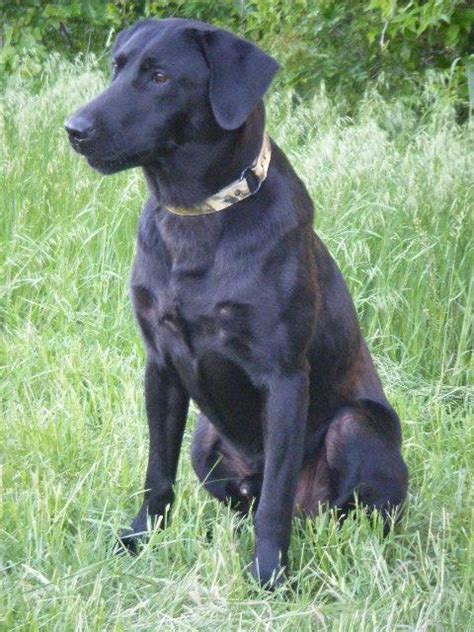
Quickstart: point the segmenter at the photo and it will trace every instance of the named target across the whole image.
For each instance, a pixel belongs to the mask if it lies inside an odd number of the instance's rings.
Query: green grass
[[[99,90],[104,80],[93,68],[65,66],[56,60],[46,69],[41,90],[33,94],[25,83],[10,86],[2,96],[1,213],[1,366],[1,437],[0,630],[387,630],[472,630],[472,534],[470,522],[473,454],[469,384],[472,287],[473,154],[468,127],[457,128],[450,106],[426,88],[424,117],[420,119],[396,102],[388,104],[371,94],[354,122],[344,119],[322,93],[310,103],[295,106],[289,96],[272,96],[268,110],[269,127],[307,184],[315,204],[315,227],[335,256],[346,277],[389,396],[403,420],[405,457],[412,477],[407,511],[400,527],[385,540],[364,516],[356,516],[339,529],[328,515],[295,527],[291,549],[293,585],[269,595],[256,587],[248,577],[253,535],[248,521],[237,527],[236,518],[197,487],[187,452],[195,411],[191,413],[180,467],[173,521],[167,530],[156,534],[137,559],[109,555],[115,533],[129,522],[137,508],[144,479],[147,440],[141,384],[144,353],[126,290],[137,219],[146,191],[139,171],[102,178],[69,149],[61,125],[67,114]]]

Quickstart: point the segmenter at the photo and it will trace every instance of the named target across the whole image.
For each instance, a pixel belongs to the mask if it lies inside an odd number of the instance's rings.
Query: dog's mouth
[[[101,155],[97,155],[96,149],[90,141],[86,142],[78,142],[70,138],[70,144],[74,151],[81,155],[86,159],[88,164],[94,169],[105,175],[110,174],[129,168],[139,166],[139,155],[129,155],[122,152],[110,154],[105,156]]]
[[[132,166],[136,166],[128,157],[124,156],[111,159],[98,158],[94,156],[89,156],[83,153],[89,165],[94,169],[105,175],[114,173],[131,167]]]
[[[104,160],[100,158],[91,158],[86,156],[86,159],[90,167],[103,174],[108,175],[112,173],[117,173],[117,171],[122,171],[122,169],[126,169],[128,165],[122,160]]]

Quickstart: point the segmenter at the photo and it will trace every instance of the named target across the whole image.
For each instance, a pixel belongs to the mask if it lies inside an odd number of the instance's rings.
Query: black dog
[[[352,302],[337,266],[312,229],[313,213],[310,197],[280,149],[266,137],[262,99],[279,65],[251,43],[203,23],[185,19],[146,20],[119,34],[113,53],[113,84],[65,123],[72,146],[96,169],[105,174],[142,166],[150,194],[140,219],[136,259],[130,284],[136,313],[148,351],[145,386],[150,445],[143,506],[122,541],[131,550],[149,523],[161,520],[172,500],[177,465],[190,397],[201,410],[193,440],[192,462],[198,476],[209,493],[246,513],[253,506],[256,537],[253,573],[263,585],[274,586],[286,564],[293,514],[315,515],[321,504],[346,512],[358,500],[365,507],[378,509],[389,524],[389,511],[399,506],[406,496],[407,472],[400,452],[401,434],[399,420],[386,399],[358,325]]]

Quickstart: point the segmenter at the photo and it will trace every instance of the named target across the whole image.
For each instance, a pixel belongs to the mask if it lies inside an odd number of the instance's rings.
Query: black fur
[[[313,230],[313,208],[307,192],[280,149],[273,143],[269,172],[258,193],[214,215],[183,217],[170,214],[165,205],[192,207],[236,179],[259,153],[264,129],[263,96],[278,66],[275,61],[251,44],[221,30],[195,21],[171,19],[159,21],[147,20],[118,35],[115,47],[116,72],[111,86],[72,117],[66,125],[73,147],[103,174],[139,166],[143,168],[150,193],[139,223],[137,250],[131,281],[132,299],[148,352],[144,391],[151,439],[143,505],[122,542],[131,549],[147,526],[147,519],[161,520],[172,500],[177,465],[190,397],[201,408],[192,449],[193,466],[204,485],[214,496],[245,512],[254,507],[256,538],[253,573],[264,585],[275,586],[279,572],[285,569],[293,513],[315,515],[321,503],[346,510],[353,506],[355,493],[363,505],[380,510],[384,516],[404,501],[408,476],[400,452],[401,435],[398,418],[386,399],[358,325],[352,302],[337,266]]]

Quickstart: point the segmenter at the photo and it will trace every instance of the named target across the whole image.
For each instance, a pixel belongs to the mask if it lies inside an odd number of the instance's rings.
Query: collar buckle
[[[261,186],[263,180],[258,177],[255,173],[255,168],[256,164],[255,163],[250,166],[246,167],[242,172],[240,179],[241,182],[246,181],[250,196],[258,192]]]

